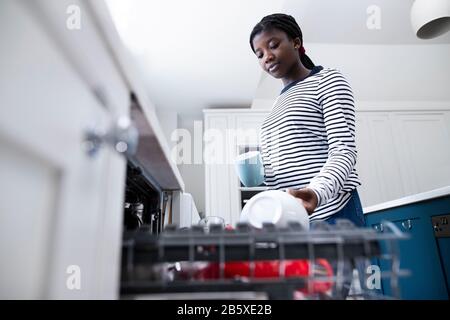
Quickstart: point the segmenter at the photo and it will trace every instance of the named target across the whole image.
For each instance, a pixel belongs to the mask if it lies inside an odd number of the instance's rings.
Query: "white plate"
[[[282,191],[276,190],[270,190],[259,193],[251,198],[246,204],[243,209],[240,218],[240,222],[245,222],[258,229],[261,229],[264,223],[271,223],[279,227],[286,227],[290,221],[298,222],[305,230],[309,230],[309,217],[306,210],[302,205],[300,200]]]

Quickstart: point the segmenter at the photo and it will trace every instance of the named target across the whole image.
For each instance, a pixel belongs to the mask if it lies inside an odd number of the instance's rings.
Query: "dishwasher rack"
[[[200,226],[182,229],[172,225],[165,228],[164,232],[157,236],[147,232],[145,227],[136,231],[124,233],[122,260],[122,269],[121,292],[122,297],[141,295],[181,293],[256,292],[265,293],[268,299],[292,299],[300,297],[306,299],[378,299],[399,298],[398,278],[408,273],[400,269],[398,257],[397,241],[409,238],[393,224],[387,221],[385,232],[380,233],[370,228],[358,228],[351,221],[340,219],[334,226],[322,221],[312,223],[310,230],[304,230],[299,223],[290,223],[287,228],[278,228],[270,224],[265,224],[261,230],[256,230],[245,224],[238,224],[234,230],[227,230],[218,225],[210,226],[208,233]],[[355,269],[359,271],[359,283],[365,284],[364,272],[377,258],[391,261],[391,269],[380,272],[378,276],[383,279],[389,279],[392,295],[388,297],[381,294],[381,290],[372,290],[363,285],[356,294],[348,291],[349,284],[355,281]],[[287,276],[285,267],[289,261],[308,261],[308,266],[306,274]],[[257,266],[266,262],[277,262],[278,273],[276,277],[256,277]],[[226,277],[227,267],[233,263],[243,263],[249,268],[247,276]],[[195,276],[199,266],[215,267],[214,276],[199,279]],[[324,258],[332,267],[332,273],[325,274],[316,262]],[[326,292],[314,290],[313,286],[326,283],[332,284]],[[382,250],[381,245],[382,241],[385,245]]]

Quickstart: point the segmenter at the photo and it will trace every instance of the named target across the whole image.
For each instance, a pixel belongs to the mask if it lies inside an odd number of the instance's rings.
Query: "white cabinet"
[[[387,112],[381,112],[379,113],[357,113],[356,135],[358,155],[356,167],[362,184],[358,189],[362,202],[364,206],[383,202],[387,199],[393,199],[398,198],[404,195],[403,178],[397,146],[395,142],[395,132],[391,122],[391,115]]]
[[[206,216],[220,216],[224,218],[227,223],[234,225],[238,222],[241,210],[240,201],[240,183],[234,167],[234,160],[240,148],[245,146],[258,144],[259,132],[260,127],[268,111],[253,111],[245,110],[241,111],[231,110],[204,110],[205,136],[205,205]]]
[[[0,278],[0,297],[28,299],[43,298],[57,299],[72,298],[116,298],[117,294],[120,260],[121,230],[123,211],[123,186],[125,175],[125,159],[110,149],[103,149],[94,156],[89,156],[83,148],[83,139],[88,127],[94,125],[99,129],[107,127],[112,119],[111,109],[107,110],[93,93],[93,89],[83,78],[66,55],[64,50],[48,30],[47,26],[34,10],[34,6],[22,1],[2,1],[0,12],[0,37],[5,44],[0,52],[0,177],[0,259],[2,263]],[[111,97],[117,106],[116,114],[126,114],[128,107],[128,92],[117,71],[113,68],[108,70]],[[95,71],[101,74],[105,69],[100,67]]]
[[[230,186],[230,173],[231,169],[228,163],[229,153],[230,148],[227,142],[227,130],[230,126],[231,116],[225,115],[205,115],[205,206],[206,216],[222,216],[228,223],[232,221],[232,214],[233,198]]]
[[[409,194],[420,193],[441,187],[450,185],[450,111],[437,111],[435,112],[408,112],[395,114],[393,126],[397,129],[399,154],[405,178],[404,189]]]
[[[126,159],[111,146],[102,145],[95,153],[87,153],[95,143],[85,140],[90,128],[104,133],[120,119],[136,116],[136,125],[140,131],[140,144],[135,157],[159,189],[182,190],[183,184],[176,166],[168,157],[168,151],[152,107],[112,24],[106,7],[102,1],[39,0],[31,1],[4,0],[0,2],[0,37],[4,45],[0,51],[0,258],[2,262],[0,273],[0,299],[112,299],[118,297],[119,291],[126,170]],[[80,29],[67,29],[68,10],[70,6],[78,8],[81,20]],[[131,93],[140,102],[131,104]]]
[[[257,145],[259,144],[259,134],[260,128],[264,119],[268,112],[264,112],[258,111],[260,112],[237,114],[235,115],[236,119],[236,126],[237,130],[236,139],[236,143],[238,146]]]
[[[427,105],[423,105],[423,111],[363,111],[357,112],[357,136],[358,158],[357,167],[362,183],[360,190],[363,206],[368,206],[450,185],[450,110],[445,110],[425,111]]]
[[[450,185],[450,104],[440,104],[437,108],[432,104],[404,104],[399,107],[394,104],[387,104],[381,108],[379,104],[375,107],[360,108],[356,115],[356,134],[358,154],[357,169],[363,185],[358,188],[364,207]],[[205,110],[205,130],[214,129],[223,133],[224,138],[209,142],[209,147],[217,148],[227,162],[216,164],[205,164],[206,189],[206,215],[216,215],[224,217],[228,223],[235,224],[238,220],[241,209],[240,201],[239,181],[234,168],[233,160],[242,147],[258,145],[259,129],[269,110]]]

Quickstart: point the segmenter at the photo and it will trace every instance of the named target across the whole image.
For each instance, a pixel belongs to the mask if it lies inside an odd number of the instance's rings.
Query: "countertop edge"
[[[444,187],[417,194],[409,196],[379,204],[363,208],[364,214],[367,214],[379,211],[401,206],[419,202],[436,198],[445,196],[450,195],[450,186]]]

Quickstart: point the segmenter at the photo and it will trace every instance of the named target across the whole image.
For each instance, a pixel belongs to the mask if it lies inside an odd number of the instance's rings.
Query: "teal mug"
[[[264,168],[260,152],[258,151],[249,151],[238,156],[235,160],[235,166],[237,174],[240,180],[245,187],[253,187],[260,186],[264,181]]]

